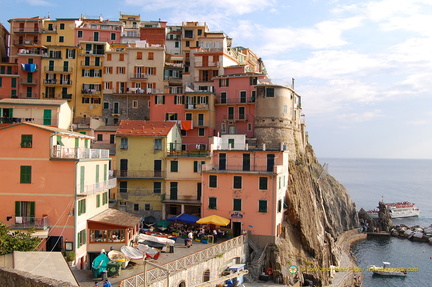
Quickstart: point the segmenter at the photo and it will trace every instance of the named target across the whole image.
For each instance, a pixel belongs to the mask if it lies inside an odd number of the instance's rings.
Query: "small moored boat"
[[[383,266],[382,267],[378,267],[374,265],[369,266],[369,270],[373,272],[374,275],[387,276],[394,276],[405,277],[407,274],[407,272],[405,268],[390,268],[390,263],[388,262],[383,262]]]

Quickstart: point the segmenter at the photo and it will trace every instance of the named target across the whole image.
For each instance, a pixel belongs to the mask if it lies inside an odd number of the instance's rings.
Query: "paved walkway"
[[[213,244],[204,244],[200,242],[194,242],[191,248],[186,248],[184,244],[184,239],[180,238],[176,241],[174,249],[174,253],[161,253],[158,259],[156,260],[151,259],[152,262],[161,265],[180,258],[213,246]],[[98,281],[100,286],[102,286],[102,278],[94,278],[91,270],[80,270],[76,268],[72,268],[72,272],[73,272],[77,280],[82,287],[92,287]],[[113,277],[108,278],[113,286],[118,286],[118,283],[122,280],[133,276],[139,274],[143,272],[143,265],[137,264],[129,263],[126,269],[122,270],[121,271],[119,276]],[[150,264],[147,268],[151,269]]]

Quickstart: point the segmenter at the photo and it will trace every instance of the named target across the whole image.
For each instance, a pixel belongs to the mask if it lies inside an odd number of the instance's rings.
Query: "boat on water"
[[[388,262],[383,262],[383,266],[382,267],[378,267],[374,265],[369,266],[369,270],[373,272],[374,275],[387,276],[392,276],[405,277],[407,274],[407,272],[405,268],[390,268],[390,263]]]
[[[402,202],[384,203],[386,207],[389,211],[391,216],[391,218],[401,218],[414,217],[418,217],[420,213],[420,209],[417,208],[415,204],[407,201]],[[368,215],[372,218],[378,218],[378,209],[373,209],[375,210],[371,210],[367,211]]]

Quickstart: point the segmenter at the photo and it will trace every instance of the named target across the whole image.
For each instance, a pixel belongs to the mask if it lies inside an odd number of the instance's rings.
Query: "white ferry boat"
[[[403,202],[385,203],[386,206],[390,213],[392,218],[398,218],[415,217],[419,216],[420,212],[420,211],[416,206],[415,204],[407,201]],[[372,218],[378,218],[378,209],[373,209],[375,210],[371,210],[367,211],[368,215]]]

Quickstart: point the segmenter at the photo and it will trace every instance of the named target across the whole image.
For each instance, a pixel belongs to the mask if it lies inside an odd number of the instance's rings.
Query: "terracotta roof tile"
[[[122,120],[116,134],[117,135],[126,135],[133,136],[131,135],[140,136],[166,136],[176,124],[176,122],[166,121],[150,121],[128,120]]]

